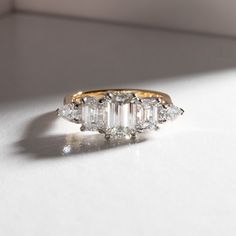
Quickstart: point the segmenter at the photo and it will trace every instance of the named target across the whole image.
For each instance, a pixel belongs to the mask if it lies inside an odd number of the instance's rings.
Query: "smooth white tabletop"
[[[176,236],[217,236],[221,235],[236,236],[236,150],[235,146],[236,130],[235,122],[236,84],[236,39],[162,31],[151,29],[82,21],[71,19],[21,14],[2,18],[0,22],[0,218],[0,235],[9,236],[75,235],[92,236],[96,235],[129,236],[145,235]],[[57,118],[54,111],[62,102],[64,95],[77,90],[95,89],[108,87],[128,87],[159,90],[170,94],[175,104],[185,109],[185,115],[173,122],[163,125],[159,131],[147,137],[141,137],[134,143],[127,141],[106,143],[102,136],[96,134],[82,135],[78,132],[78,126]]]

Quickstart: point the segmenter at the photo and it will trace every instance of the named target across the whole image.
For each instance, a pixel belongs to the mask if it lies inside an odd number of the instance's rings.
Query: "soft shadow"
[[[42,16],[38,15],[16,14],[5,18],[0,21],[0,69],[1,73],[0,88],[0,102],[14,102],[20,99],[28,99],[59,94],[66,94],[75,90],[83,90],[113,87],[133,87],[140,86],[144,83],[159,81],[159,86],[169,81],[179,80],[183,77],[186,81],[186,76],[194,74],[236,68],[236,39],[179,33],[154,29],[147,29],[114,24],[105,24],[82,20],[72,20],[63,18]]]
[[[50,129],[51,126],[55,121],[57,117],[55,112],[49,112],[37,117],[30,122],[27,127],[24,136],[23,134],[23,139],[16,143],[17,148],[19,148],[18,153],[29,154],[28,156],[31,158],[40,159],[45,158],[62,157],[64,156],[89,153],[101,151],[113,148],[117,148],[122,146],[136,144],[145,141],[146,139],[143,135],[139,135],[136,139],[126,140],[127,139],[115,140],[105,140],[103,135],[99,134],[86,135],[86,133],[75,133],[63,135],[45,135],[46,131]]]

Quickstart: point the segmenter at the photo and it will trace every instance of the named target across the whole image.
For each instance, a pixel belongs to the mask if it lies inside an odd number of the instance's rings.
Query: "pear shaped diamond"
[[[108,92],[102,96],[97,98],[92,96],[84,96],[79,100],[65,105],[58,110],[58,115],[63,118],[76,123],[81,124],[81,131],[98,131],[105,134],[105,137],[119,138],[122,137],[134,137],[138,133],[153,130],[157,130],[159,124],[169,120],[173,120],[185,112],[180,108],[171,104],[169,105],[164,105],[158,97],[145,97],[140,98],[133,93],[117,91]]]
[[[63,118],[68,120],[72,120],[73,118],[73,112],[74,108],[73,104],[67,104],[58,109],[58,116],[62,117]]]
[[[172,105],[171,105],[166,108],[161,109],[160,112],[160,118],[159,120],[163,122],[163,121],[167,121],[171,120],[170,121],[174,120],[184,113],[184,110],[176,106]]]
[[[70,103],[72,104],[67,104],[63,106],[57,110],[58,116],[70,121],[78,123],[81,122],[81,106],[80,104],[76,104]]]

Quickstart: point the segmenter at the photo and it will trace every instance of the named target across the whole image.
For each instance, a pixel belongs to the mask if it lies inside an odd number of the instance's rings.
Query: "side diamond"
[[[159,114],[159,118],[160,122],[162,122],[170,120],[175,120],[176,118],[184,113],[183,109],[180,108],[176,106],[172,105],[169,106],[169,107],[161,109]]]
[[[82,125],[83,123],[82,130],[85,131],[95,131],[99,128],[97,127],[98,117],[98,102],[95,98],[87,96],[83,98],[82,109]]]
[[[78,123],[79,122],[81,121],[81,105],[79,104],[69,103],[71,104],[67,104],[63,106],[57,110],[58,114],[58,116],[59,116],[67,120]]]
[[[159,110],[159,105],[160,107],[158,100],[154,98],[144,98],[146,99],[142,99],[140,104],[138,104],[137,115],[137,124],[136,129],[140,132],[142,132],[148,130],[153,130],[157,129],[158,118]]]
[[[67,104],[63,106],[57,110],[58,114],[58,116],[59,116],[63,118],[71,121],[72,119],[73,121],[73,115],[72,115],[74,107],[73,104]]]
[[[57,110],[59,116],[72,122],[81,124],[81,131],[99,131],[100,133],[104,133],[106,138],[112,137],[113,138],[128,137],[126,138],[134,137],[137,133],[151,130],[155,130],[159,127],[157,125],[166,121],[175,119],[184,112],[182,109],[173,105],[163,106],[157,97],[149,97],[140,99],[131,93],[126,93],[118,91],[119,92],[109,92],[102,98],[98,100],[94,97],[88,96],[83,97],[79,103],[73,103],[67,104]]]

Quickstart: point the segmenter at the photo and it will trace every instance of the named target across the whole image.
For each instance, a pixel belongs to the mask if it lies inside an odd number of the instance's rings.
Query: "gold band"
[[[131,89],[106,89],[102,90],[98,90],[79,92],[66,96],[64,100],[64,106],[58,110],[58,115],[67,120],[81,125],[80,128],[81,131],[96,131],[105,135],[105,139],[116,138],[123,138],[121,137],[129,138],[136,137],[136,134],[159,129],[159,125],[167,121],[176,119],[178,116],[183,114],[183,110],[173,104],[169,95],[158,91]]]
[[[106,93],[111,91],[114,92],[114,91],[126,93],[132,93],[136,95],[137,97],[141,99],[146,98],[152,98],[150,97],[158,98],[163,105],[169,105],[173,104],[171,99],[169,95],[162,92],[156,91],[147,90],[131,89],[107,89],[103,90],[98,90],[88,91],[84,92],[80,91],[74,94],[69,95],[64,98],[64,104],[68,104],[72,102],[75,103],[81,102],[80,101],[82,97],[89,96],[97,98],[95,99],[99,99],[103,98]]]

